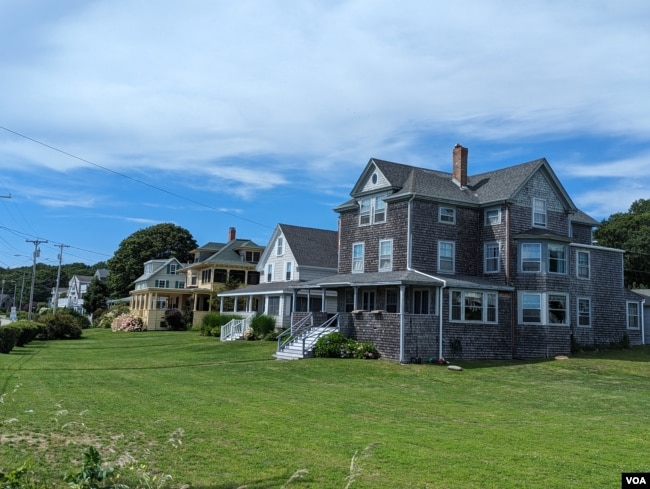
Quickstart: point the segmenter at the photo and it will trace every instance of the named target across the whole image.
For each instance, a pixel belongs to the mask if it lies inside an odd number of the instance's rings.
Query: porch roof
[[[278,282],[262,283],[254,285],[250,285],[244,288],[235,289],[217,293],[219,297],[233,297],[240,296],[263,295],[283,293],[291,295],[294,289],[301,283],[305,283],[307,282],[293,281],[288,281],[284,282]]]
[[[512,291],[514,288],[489,279],[479,277],[461,276],[456,275],[450,276],[435,276],[414,270],[402,270],[404,271],[338,274],[307,282],[291,285],[292,288],[335,288],[381,286],[396,286],[401,285],[428,286],[471,289],[482,289]]]

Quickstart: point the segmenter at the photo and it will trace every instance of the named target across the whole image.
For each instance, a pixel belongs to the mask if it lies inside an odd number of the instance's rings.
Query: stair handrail
[[[283,332],[277,337],[278,343],[277,352],[282,351],[288,344],[292,342],[295,337],[303,330],[306,324],[313,325],[313,314],[309,313],[294,324],[289,328]]]
[[[220,341],[226,341],[231,338],[238,335],[243,335],[244,331],[249,327],[253,317],[254,317],[254,314],[249,314],[248,316],[242,319],[232,319],[227,323],[221,327]]]
[[[324,323],[318,326],[313,326],[307,329],[302,336],[302,354],[304,358],[307,349],[306,346],[306,339],[310,334],[311,330],[316,329],[324,329],[329,328],[336,320],[337,324],[337,331],[338,329],[338,318],[339,314],[337,313],[330,318]],[[328,333],[322,330],[316,337],[313,343],[314,344],[323,336],[330,333]]]

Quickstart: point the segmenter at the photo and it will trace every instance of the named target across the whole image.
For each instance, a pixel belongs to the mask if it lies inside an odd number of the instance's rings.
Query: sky
[[[469,149],[469,175],[546,157],[577,207],[600,221],[650,195],[650,8],[648,0],[484,0],[431,1],[325,0],[184,0],[0,0],[0,198],[0,216],[0,268],[31,265],[36,241],[41,241],[39,263],[51,264],[80,262],[91,265],[110,259],[122,240],[137,230],[168,221],[188,230],[199,244],[226,241],[229,227],[236,227],[237,235],[265,246],[277,223],[336,230],[338,216],[332,209],[345,201],[369,159],[375,158],[451,172],[453,146],[458,142]]]

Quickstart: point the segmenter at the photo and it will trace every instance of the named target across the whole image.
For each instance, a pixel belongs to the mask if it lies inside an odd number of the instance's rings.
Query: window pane
[[[589,253],[585,252],[577,252],[577,259],[578,262],[577,267],[577,271],[578,277],[583,278],[590,278]]]
[[[550,294],[548,301],[549,323],[554,324],[566,324],[567,320],[566,314],[567,310],[566,301],[566,296],[560,295]]]
[[[483,295],[479,292],[465,292],[465,321],[482,321],[483,317],[483,305],[482,301]]]
[[[566,273],[566,247],[562,245],[558,245],[548,244],[549,268],[549,272],[554,273]]]
[[[547,217],[546,206],[546,201],[541,199],[533,199],[533,225],[542,227],[546,226]]]
[[[500,251],[499,243],[489,243],[485,245],[485,273],[494,272],[498,272],[500,268],[500,264],[499,249]]]
[[[578,299],[578,326],[590,326],[591,323],[590,318],[590,299]]]
[[[487,293],[487,322],[497,322],[497,294],[493,293]]]
[[[525,323],[537,323],[541,322],[541,294],[522,294],[522,321]]]
[[[522,271],[529,272],[541,272],[541,244],[537,243],[525,243],[521,245],[521,255]]]
[[[451,316],[452,320],[460,321],[462,319],[461,315],[462,311],[461,304],[462,297],[461,292],[453,291],[452,294]]]
[[[383,197],[377,197],[375,203],[375,209],[374,222],[377,223],[385,222],[386,218],[386,204],[383,199]]]

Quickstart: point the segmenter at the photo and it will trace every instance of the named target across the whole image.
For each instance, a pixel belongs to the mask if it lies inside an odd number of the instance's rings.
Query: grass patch
[[[51,484],[63,486],[62,475],[80,464],[82,451],[89,445],[97,447],[105,461],[116,464],[127,456],[173,478],[172,487],[188,484],[197,489],[290,488],[488,488],[619,487],[621,472],[650,471],[647,396],[650,373],[650,350],[644,348],[585,355],[565,361],[531,362],[461,362],[463,373],[432,365],[400,365],[392,362],[330,359],[283,362],[273,360],[274,342],[220,342],[193,332],[114,333],[109,330],[85,330],[83,340],[34,343],[0,358],[0,425],[0,469],[16,467],[31,458],[34,473]]]

